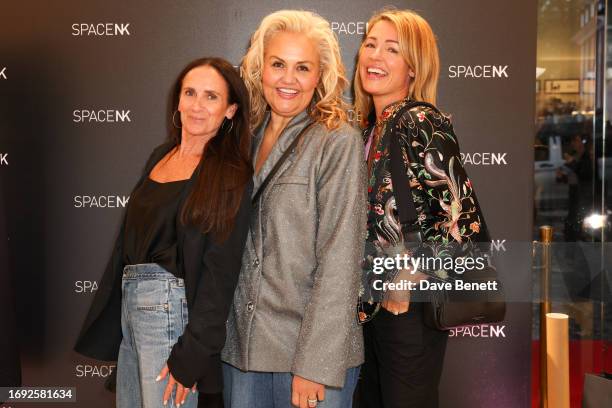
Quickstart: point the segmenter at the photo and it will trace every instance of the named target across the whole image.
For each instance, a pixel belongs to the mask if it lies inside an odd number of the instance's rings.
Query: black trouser
[[[438,387],[441,374],[448,333],[427,328],[423,323],[423,303],[412,303],[408,312],[396,316],[384,309],[380,310],[373,320],[364,325],[365,352],[365,361],[361,373],[359,408],[438,408]]]

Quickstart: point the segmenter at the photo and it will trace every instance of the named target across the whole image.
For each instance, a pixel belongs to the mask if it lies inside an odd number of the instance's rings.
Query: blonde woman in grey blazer
[[[252,126],[255,131],[253,158],[255,162],[253,217],[243,258],[243,264],[227,326],[227,340],[222,354],[225,406],[234,408],[281,407],[350,407],[363,357],[363,342],[361,329],[356,320],[356,313],[366,221],[365,165],[360,134],[348,125],[342,93],[347,84],[337,41],[327,21],[312,12],[284,10],[268,15],[252,37],[250,47],[242,62],[242,74],[251,95]],[[289,150],[283,162],[280,157]],[[272,170],[280,162],[277,172]]]

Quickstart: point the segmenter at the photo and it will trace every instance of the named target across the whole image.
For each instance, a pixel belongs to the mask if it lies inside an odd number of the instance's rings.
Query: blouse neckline
[[[148,175],[147,180],[157,185],[163,185],[170,184],[183,183],[188,181],[192,178],[178,180],[174,180],[165,182],[162,182],[152,179],[149,174],[149,177]]]
[[[383,109],[380,119],[377,118],[375,124],[376,127],[381,127],[403,106],[412,99],[408,96],[407,97],[389,104]]]

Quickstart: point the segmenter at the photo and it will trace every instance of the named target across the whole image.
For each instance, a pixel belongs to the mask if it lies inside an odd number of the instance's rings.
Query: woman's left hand
[[[184,403],[189,394],[190,389],[185,387],[176,380],[169,371],[167,363],[162,369],[160,373],[156,379],[156,381],[160,381],[168,376],[169,376],[169,379],[163,395],[163,404],[166,405],[169,399],[175,384],[177,385],[176,395],[175,400],[175,404],[177,407]],[[196,385],[195,383],[191,389],[191,392],[195,393],[196,389]]]
[[[304,408],[313,408],[317,406],[316,402],[312,403],[312,401],[323,401],[325,397],[325,386],[321,384],[308,380],[299,376],[295,375],[292,382],[292,403],[295,407]]]

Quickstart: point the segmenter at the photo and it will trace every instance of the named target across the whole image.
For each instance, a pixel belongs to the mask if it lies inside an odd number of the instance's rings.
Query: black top
[[[171,351],[168,364],[171,373],[182,385],[190,387],[197,381],[200,391],[210,393],[220,392],[222,388],[222,375],[220,354],[225,342],[226,324],[241,266],[242,256],[250,222],[252,185],[252,177],[245,186],[239,211],[235,219],[234,227],[228,239],[220,243],[214,240],[210,234],[204,234],[196,227],[176,222],[177,248],[184,277],[189,316],[189,322]],[[121,324],[121,278],[124,265],[123,258],[125,222],[124,218],[108,264],[103,275],[75,346],[77,352],[99,360],[116,361],[122,337]],[[135,189],[143,183],[156,163],[174,147],[174,143],[165,143],[154,150]],[[185,183],[178,205],[181,209],[194,183],[198,168],[191,179]]]
[[[179,203],[181,194],[188,180],[182,180],[171,182],[159,183],[147,176],[143,183],[132,194],[127,208],[123,250],[123,262],[127,265],[150,263],[156,263],[179,278],[184,278],[177,255],[177,234],[176,225],[179,212]]]

